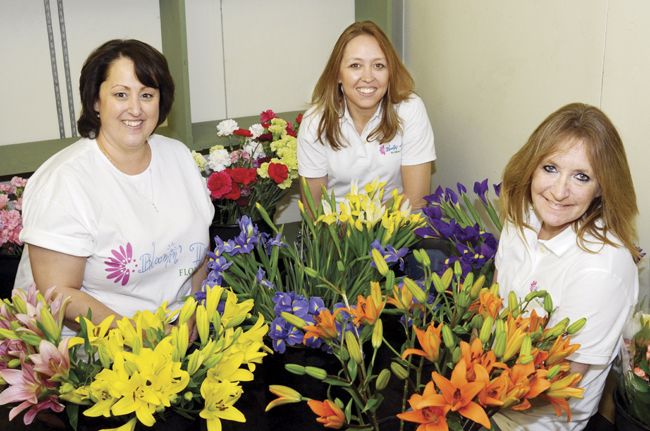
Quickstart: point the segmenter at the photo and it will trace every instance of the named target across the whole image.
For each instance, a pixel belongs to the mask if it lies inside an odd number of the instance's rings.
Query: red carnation
[[[294,137],[297,137],[297,135],[295,131],[291,130],[287,130],[287,135]]]
[[[232,178],[226,172],[222,171],[211,174],[208,180],[207,186],[211,193],[212,198],[217,199],[223,198],[225,194],[229,193],[232,190],[233,184]]]
[[[238,129],[233,132],[233,133],[239,136],[248,137],[253,137],[253,135],[251,131],[247,129]]]
[[[263,111],[260,115],[262,123],[263,122],[268,122],[272,120],[274,118],[278,118],[275,113],[271,110],[266,110],[268,111]]]
[[[250,197],[245,196],[241,196],[236,202],[239,207],[245,207],[249,205],[250,201]]]
[[[246,185],[256,181],[257,173],[256,169],[248,169],[241,167],[236,167],[236,168],[228,170],[228,173],[235,182]]]
[[[268,174],[275,182],[279,184],[285,181],[288,177],[288,169],[286,165],[278,163],[271,163],[268,168]]]
[[[261,134],[257,139],[257,141],[262,142],[272,142],[273,138],[273,137],[272,133]]]
[[[239,199],[241,194],[239,186],[235,183],[233,181],[231,191],[223,196],[223,198],[228,199],[237,200]]]
[[[303,118],[303,114],[301,112],[301,115],[300,113],[296,119],[296,122],[299,124],[301,124]]]

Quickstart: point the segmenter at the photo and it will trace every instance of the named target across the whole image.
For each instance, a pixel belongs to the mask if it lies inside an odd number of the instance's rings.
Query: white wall
[[[416,90],[425,102],[434,130],[438,155],[431,186],[454,187],[459,180],[470,188],[475,181],[489,178],[491,183],[498,183],[505,165],[514,152],[521,147],[538,124],[551,113],[567,103],[578,101],[598,106],[610,117],[623,138],[633,176],[641,216],[638,220],[639,244],[650,250],[650,196],[644,187],[650,183],[650,154],[647,141],[650,134],[650,39],[650,3],[643,0],[472,0],[465,1],[425,0],[406,3],[405,34],[406,46],[405,61],[416,82]]]

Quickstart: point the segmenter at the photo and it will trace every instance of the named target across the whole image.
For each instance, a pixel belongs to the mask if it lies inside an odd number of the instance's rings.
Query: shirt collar
[[[572,224],[549,240],[544,241],[544,245],[549,251],[553,252],[556,256],[561,257],[565,253],[573,246],[577,243],[577,236]],[[530,225],[535,229],[535,238],[541,229],[541,222],[536,215],[532,207],[529,214],[529,219]]]
[[[354,126],[354,122],[351,116],[348,108],[347,101],[345,94],[343,94],[344,100],[345,111],[342,117],[342,122],[346,121],[350,123],[350,124]],[[367,124],[372,124],[376,120],[380,120],[382,117],[382,113],[383,99],[382,99],[376,111]]]

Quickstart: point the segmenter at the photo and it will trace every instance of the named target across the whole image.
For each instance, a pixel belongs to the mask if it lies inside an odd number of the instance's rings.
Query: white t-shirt
[[[209,246],[209,228],[214,211],[206,186],[188,149],[181,142],[153,134],[148,140],[152,154],[149,168],[139,175],[129,176],[120,171],[102,154],[95,140],[83,139],[56,154],[43,164],[30,179],[23,198],[23,228],[20,241],[67,254],[87,258],[81,289],[121,315],[129,317],[139,310],[155,311],[164,301],[168,301],[170,310],[181,308],[180,298],[190,293],[192,272],[201,264]],[[27,288],[33,282],[27,246],[18,271],[15,287]]]
[[[514,430],[582,430],[592,415],[596,413],[608,372],[618,352],[624,323],[631,314],[638,297],[638,271],[628,250],[624,246],[616,247],[597,243],[593,236],[585,235],[585,246],[596,253],[589,253],[579,248],[573,228],[569,227],[552,239],[543,241],[536,238],[542,225],[532,210],[530,215],[532,230],[525,228],[525,242],[521,237],[520,232],[509,223],[504,227],[496,256],[500,294],[506,306],[509,292],[513,291],[521,299],[534,290],[546,290],[551,296],[556,311],[547,327],[551,327],[568,316],[573,323],[584,316],[588,321],[581,331],[571,337],[571,344],[580,344],[580,348],[567,359],[591,365],[577,386],[585,389],[583,400],[569,399],[573,419],[568,424],[566,413],[559,418],[550,404],[545,402],[524,411],[503,410],[493,418],[503,431]],[[528,311],[535,307],[537,314],[544,315],[543,304],[532,301]]]
[[[360,187],[371,183],[378,174],[380,182],[386,182],[384,200],[388,200],[393,189],[403,192],[401,173],[401,167],[415,165],[430,162],[436,159],[433,133],[423,101],[413,93],[411,97],[397,106],[397,113],[402,121],[402,133],[398,132],[392,141],[380,145],[376,140],[368,141],[368,136],[379,126],[382,116],[381,105],[365,127],[361,135],[357,132],[346,105],[346,111],[340,122],[341,134],[347,141],[344,147],[337,151],[333,150],[329,145],[323,145],[318,141],[317,130],[321,117],[320,113],[315,113],[313,108],[306,113],[300,128],[297,139],[297,151],[299,174],[307,178],[320,178],[328,175],[327,187],[329,195],[333,189],[338,203],[350,192],[351,181],[357,179]]]

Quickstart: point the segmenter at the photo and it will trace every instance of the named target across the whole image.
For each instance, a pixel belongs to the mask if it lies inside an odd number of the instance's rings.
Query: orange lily
[[[442,323],[439,324],[437,329],[432,322],[427,328],[425,332],[416,327],[414,327],[419,342],[423,350],[417,349],[406,349],[403,353],[402,360],[405,360],[407,356],[413,354],[425,357],[432,362],[436,362],[439,357],[439,352],[441,341],[441,335]]]
[[[493,319],[497,319],[501,305],[504,299],[496,297],[495,295],[489,292],[486,288],[484,291],[480,293],[479,298],[470,305],[468,311],[475,311],[476,313],[482,315],[485,319],[489,316],[493,317]]]
[[[437,387],[441,390],[441,394],[431,396],[429,400],[424,400],[416,407],[421,408],[426,407],[431,405],[444,407],[448,405],[451,411],[458,411],[461,415],[482,425],[489,429],[491,426],[488,418],[482,407],[471,400],[484,388],[485,384],[478,382],[468,382],[466,376],[466,364],[463,357],[455,367],[452,373],[451,380],[447,379],[436,372],[432,372],[432,377]],[[474,366],[481,367],[479,364]]]
[[[324,424],[324,427],[338,429],[344,425],[345,421],[345,416],[342,410],[334,403],[328,400],[322,402],[314,400],[309,400],[308,405],[315,414],[319,416],[316,420],[320,423]]]
[[[521,364],[517,364],[512,368],[511,377],[514,386],[508,391],[510,395],[522,401],[519,405],[512,407],[513,410],[523,410],[527,409],[531,406],[528,400],[536,397],[540,394],[548,389],[551,385],[549,381],[544,378],[547,372],[546,370],[536,370],[534,364],[531,362],[525,365]]]
[[[545,394],[540,394],[540,397],[548,401],[552,405],[555,410],[558,417],[560,417],[563,409],[566,412],[568,417],[567,422],[571,421],[571,410],[567,400],[562,398],[554,398],[550,397]]]
[[[410,310],[413,304],[413,296],[405,285],[401,289],[396,284],[393,288],[393,296],[387,298],[387,302],[395,306],[396,308],[401,309],[406,311]]]
[[[383,310],[384,303],[377,305],[372,297],[364,298],[361,294],[358,297],[356,309],[352,308],[348,309],[349,313],[354,316],[354,324],[358,324],[360,321],[368,325],[373,325]]]
[[[563,361],[567,357],[576,351],[581,346],[578,344],[570,345],[570,338],[561,339],[563,337],[558,337],[553,345],[548,352],[548,357],[546,360],[546,366],[549,368],[554,365]]]
[[[312,337],[315,337],[331,339],[336,339],[339,335],[337,330],[335,317],[339,310],[336,310],[333,315],[328,309],[323,308],[318,315],[312,316],[314,317],[315,325],[306,325],[301,328],[306,332],[304,336],[304,340],[308,340]]]
[[[433,382],[429,382],[424,388],[423,395],[413,394],[409,400],[412,410],[397,415],[400,419],[421,424],[416,431],[448,431],[446,415],[449,410],[450,406],[435,406],[431,405],[420,408],[418,406],[431,403],[432,396],[436,395]]]
[[[574,386],[582,379],[582,375],[578,373],[574,373],[562,378],[556,378],[556,380],[551,383],[546,395],[552,398],[575,398],[582,399],[584,389]]]
[[[475,371],[476,377],[476,382],[484,383],[485,387],[478,393],[477,398],[480,405],[484,407],[493,406],[502,406],[504,403],[500,398],[507,386],[506,376],[502,374],[491,383],[489,373],[483,366],[480,367],[476,367]]]
[[[530,332],[536,332],[540,327],[545,327],[546,324],[548,320],[548,317],[541,317],[537,315],[536,310],[533,309],[531,313],[530,314],[530,325],[529,323],[530,328]]]

